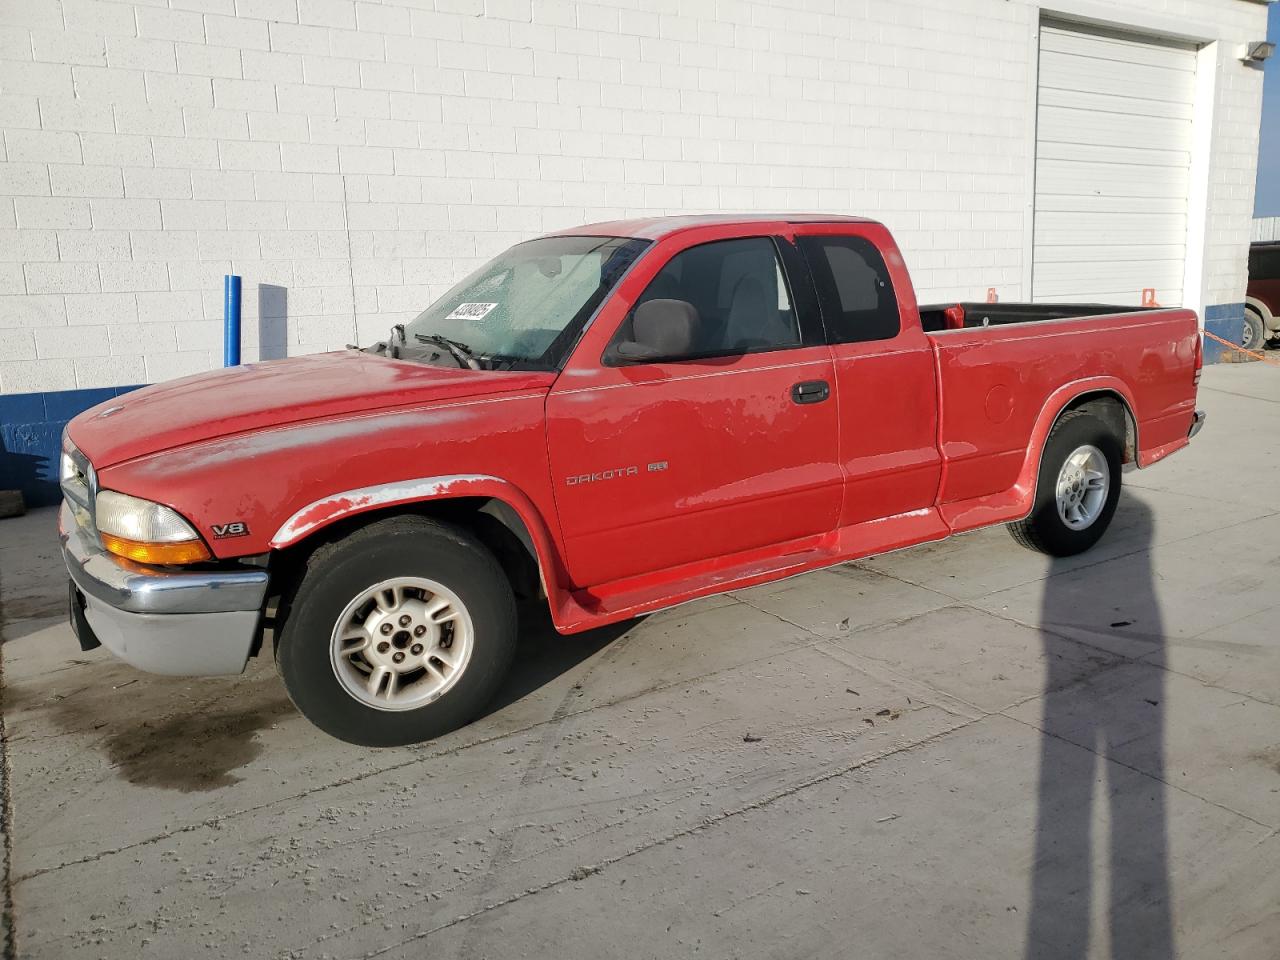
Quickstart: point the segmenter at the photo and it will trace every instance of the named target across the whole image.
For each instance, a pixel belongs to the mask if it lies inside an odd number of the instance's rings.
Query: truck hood
[[[548,390],[556,377],[554,373],[480,371],[432,366],[348,351],[242,365],[150,386],[109,400],[78,415],[68,426],[69,436],[97,469],[164,450],[263,428],[378,410],[528,390]]]

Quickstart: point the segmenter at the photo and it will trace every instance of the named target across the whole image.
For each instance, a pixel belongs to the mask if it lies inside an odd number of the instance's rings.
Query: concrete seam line
[[[634,856],[715,827],[724,822],[769,806],[778,801],[905,752],[936,742],[989,718],[985,715],[964,722],[918,741],[878,752],[846,765],[784,788],[757,800],[706,818],[693,825],[648,842],[639,844],[621,853],[525,890],[467,914],[463,914],[429,929],[362,955],[360,960],[369,960],[494,910],[569,882],[586,879],[600,873],[606,868]]]
[[[3,833],[3,861],[2,868],[3,899],[0,905],[0,921],[3,925],[3,943],[0,948],[4,960],[13,960],[16,956],[16,939],[14,902],[12,893],[13,883],[11,872],[13,846],[12,842],[13,826],[11,783],[11,771],[8,754],[7,731],[4,714],[5,706],[4,663],[3,649],[0,647],[0,781],[0,804],[3,808],[0,812],[0,829]],[[0,601],[0,628],[5,621],[2,601]]]
[[[1280,400],[1266,397],[1262,397],[1226,390],[1216,387],[1208,387],[1201,384],[1198,390],[1202,391],[1213,392],[1261,402],[1276,404],[1280,404]]]
[[[1179,786],[1163,778],[1155,776],[1137,767],[1088,746],[1066,738],[1029,721],[1007,714],[1002,711],[1000,715],[1058,741],[1087,751],[1105,762],[1111,762],[1140,776],[1241,818],[1273,832],[1280,828],[1275,825],[1261,821],[1243,812]]]
[[[1180,677],[1220,691],[1228,693],[1265,706],[1276,707],[1276,703],[1246,692],[1208,682],[1199,677],[1176,670],[1166,664],[1156,664],[1146,659],[1157,651],[1153,650],[1138,656],[1129,656],[1090,642],[1085,639],[1048,629],[1005,614],[999,614],[970,604],[966,604],[975,610],[1041,633],[1048,634],[1058,640],[1072,643],[1116,657],[1118,664],[1134,664],[1152,667],[1171,675]],[[1249,617],[1243,617],[1215,627],[1211,627],[1187,639],[1195,639],[1212,630],[1238,622]],[[1033,699],[1037,699],[1044,694],[1035,694],[1002,709],[1009,709]],[[1091,677],[1084,677],[1079,682],[1086,682]]]
[[[600,656],[592,660],[579,680],[566,691],[552,714],[550,723],[543,728],[526,763],[517,788],[505,813],[518,822],[527,804],[527,789],[546,767],[553,749],[552,741],[559,732],[562,724],[570,718],[572,701],[596,671],[616,660],[631,634],[625,633],[604,650]],[[480,881],[480,889],[474,897],[481,903],[498,884],[500,872],[512,864],[518,826],[505,832],[499,837],[497,846]],[[458,956],[463,960],[476,954],[475,944],[465,939],[459,948]]]

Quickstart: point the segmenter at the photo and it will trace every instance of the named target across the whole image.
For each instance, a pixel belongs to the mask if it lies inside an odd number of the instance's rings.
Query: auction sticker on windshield
[[[499,304],[489,303],[469,302],[460,304],[451,312],[447,315],[446,319],[473,320],[481,320]]]

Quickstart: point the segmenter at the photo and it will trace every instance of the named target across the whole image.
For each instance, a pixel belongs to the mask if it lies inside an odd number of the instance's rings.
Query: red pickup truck
[[[237,674],[269,642],[290,697],[312,722],[344,740],[377,746],[423,741],[469,721],[481,711],[509,668],[517,637],[516,596],[543,598],[559,631],[577,632],[687,601],[1005,522],[1021,544],[1059,556],[1086,550],[1103,534],[1117,505],[1123,463],[1146,467],[1186,445],[1204,420],[1195,407],[1202,345],[1192,310],[964,303],[919,307],[900,251],[882,224],[854,218],[703,216],[601,223],[516,244],[371,348],[253,364],[149,387],[86,411],[68,425],[63,453],[60,527],[70,578],[71,618],[83,647],[102,645],[143,670],[184,675]]]

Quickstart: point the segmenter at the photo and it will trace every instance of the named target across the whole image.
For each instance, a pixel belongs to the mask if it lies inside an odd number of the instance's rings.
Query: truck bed
[[[1101,304],[1072,304],[960,302],[956,303],[923,305],[919,307],[922,327],[926,333],[999,325],[1016,324],[1097,316],[1135,313],[1156,308]]]
[[[1136,458],[1143,467],[1185,444],[1194,409],[1194,381],[1199,343],[1196,313],[1180,308],[1140,308],[1097,305],[959,304],[940,308],[967,307],[963,324],[929,332],[937,362],[939,397],[939,447],[947,466],[940,499],[946,520],[955,529],[994,521],[988,510],[992,495],[1018,497],[1018,486],[1035,480],[1026,476],[1027,450],[1042,442],[1045,411],[1057,411],[1066,397],[1096,391],[1114,394],[1124,401],[1136,427]],[[968,516],[968,503],[985,504],[982,511]],[[1035,327],[1035,321],[1056,320],[1052,327]]]

